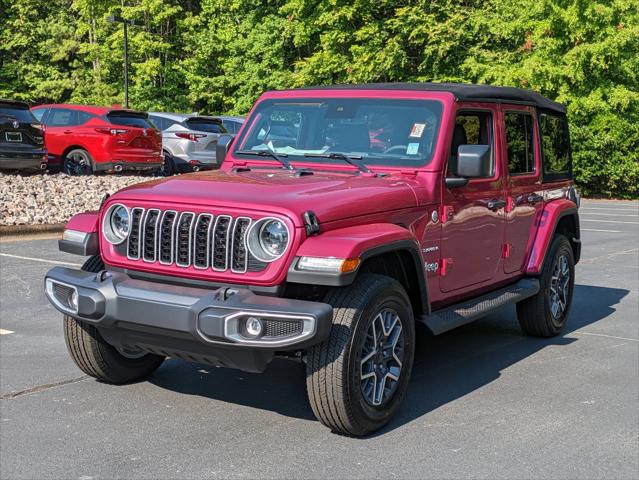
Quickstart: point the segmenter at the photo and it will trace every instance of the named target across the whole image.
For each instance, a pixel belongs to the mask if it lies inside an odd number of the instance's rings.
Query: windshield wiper
[[[283,165],[284,168],[288,170],[294,171],[296,169],[284,158],[289,155],[284,153],[278,154],[273,151],[274,150],[269,149],[267,150],[241,150],[236,152],[237,154],[248,155],[253,155],[265,157],[270,157],[276,160]]]
[[[329,152],[325,153],[305,153],[303,157],[312,158],[323,158],[343,160],[351,165],[355,166],[360,172],[367,173],[371,173],[370,169],[360,161],[363,157],[360,155],[348,155],[344,153],[338,152]]]

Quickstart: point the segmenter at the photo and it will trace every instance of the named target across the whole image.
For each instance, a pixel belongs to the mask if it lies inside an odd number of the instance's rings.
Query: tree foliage
[[[568,105],[574,151],[575,176],[586,193],[630,197],[639,197],[639,2],[631,0],[163,0],[0,0],[0,96],[21,99],[36,103],[52,101],[105,104],[120,103],[123,97],[122,66],[123,34],[121,25],[107,23],[107,17],[114,14],[138,21],[140,26],[130,27],[130,104],[136,108],[245,114],[259,94],[268,89],[343,82],[426,81],[460,81],[531,88]]]

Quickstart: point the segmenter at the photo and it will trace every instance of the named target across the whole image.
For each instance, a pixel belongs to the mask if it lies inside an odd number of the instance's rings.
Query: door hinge
[[[443,258],[440,263],[439,276],[446,276],[450,268],[452,268],[453,264],[454,263],[452,258]]]
[[[447,221],[452,219],[454,215],[454,208],[448,205],[444,205],[439,208],[441,209],[440,210],[439,215],[441,223],[446,223]]]

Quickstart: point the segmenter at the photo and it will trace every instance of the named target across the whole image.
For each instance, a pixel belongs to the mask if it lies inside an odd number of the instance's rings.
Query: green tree
[[[123,40],[121,24],[109,24],[105,19],[114,13],[141,23],[130,29],[130,103],[133,108],[221,113],[245,113],[264,90],[331,83],[405,81],[452,81],[486,83],[533,89],[568,105],[576,179],[586,194],[639,197],[639,3],[635,0],[168,0],[0,0],[0,95],[35,102],[67,101],[106,104],[123,102],[122,58]]]

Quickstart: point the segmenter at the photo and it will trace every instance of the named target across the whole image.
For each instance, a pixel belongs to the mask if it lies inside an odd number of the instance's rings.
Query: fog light
[[[258,337],[262,333],[263,329],[262,322],[259,318],[253,317],[249,317],[246,321],[245,328],[246,326],[246,331],[250,336],[254,337]]]
[[[69,305],[73,310],[77,311],[78,309],[78,293],[76,289],[73,289],[73,290],[69,298]]]

